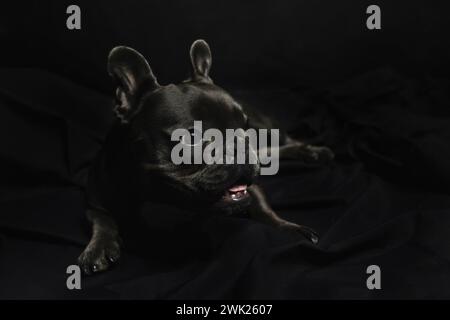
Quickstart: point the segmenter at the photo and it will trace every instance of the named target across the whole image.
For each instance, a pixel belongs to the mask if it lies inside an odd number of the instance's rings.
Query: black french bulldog
[[[209,75],[212,60],[210,48],[204,40],[197,40],[191,45],[190,54],[192,69],[191,78],[177,85],[172,84],[165,86],[159,85],[146,59],[133,49],[126,47],[116,47],[109,54],[108,71],[117,83],[115,112],[118,118],[103,147],[90,170],[87,189],[88,203],[87,216],[92,226],[92,237],[88,245],[78,259],[78,263],[86,274],[105,270],[120,258],[121,248],[117,218],[114,212],[130,211],[130,207],[138,205],[142,200],[156,199],[163,194],[170,195],[171,201],[181,206],[231,213],[246,211],[255,219],[282,229],[296,230],[315,244],[318,240],[316,233],[309,228],[282,219],[270,208],[260,187],[254,184],[260,170],[259,164],[175,165],[171,160],[172,141],[171,134],[177,128],[191,129],[195,120],[201,120],[206,127],[224,129],[274,128],[271,119],[258,114],[250,116],[226,91],[214,84]],[[279,153],[280,158],[292,158],[319,163],[327,162],[334,157],[329,148],[311,146],[294,140],[286,135],[281,135]]]

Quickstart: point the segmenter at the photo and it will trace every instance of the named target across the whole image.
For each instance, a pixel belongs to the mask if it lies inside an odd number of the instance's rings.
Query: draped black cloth
[[[252,6],[229,4],[213,8],[199,2],[185,6],[169,2],[144,12],[145,3],[131,2],[128,6],[103,2],[80,4],[85,13],[82,32],[72,33],[65,29],[65,3],[57,4],[35,5],[25,18],[11,12],[0,33],[7,45],[1,49],[0,88],[0,298],[91,299],[214,299],[231,298],[274,299],[349,299],[450,298],[450,101],[447,62],[438,58],[449,48],[430,53],[428,49],[439,45],[435,38],[427,39],[426,31],[415,35],[427,43],[425,47],[401,58],[381,54],[377,63],[363,53],[355,63],[357,44],[350,50],[349,40],[367,31],[343,31],[347,27],[331,26],[329,21],[315,20],[329,40],[339,31],[349,48],[316,43],[312,34],[303,42],[300,36],[308,33],[297,20],[293,10],[305,19],[303,25],[315,25],[304,11],[317,9],[284,0],[270,8],[265,2]],[[105,69],[106,54],[113,45],[126,43],[142,50],[163,84],[170,77],[183,76],[188,68],[187,45],[197,37],[207,38],[213,50],[213,78],[240,100],[278,118],[293,136],[315,144],[327,145],[336,152],[336,162],[324,167],[305,167],[295,161],[283,161],[278,175],[260,178],[271,204],[282,217],[314,228],[321,236],[317,247],[298,235],[284,232],[256,222],[245,216],[225,217],[212,216],[199,222],[179,208],[148,203],[139,212],[145,222],[134,234],[142,241],[125,243],[124,254],[119,264],[107,273],[82,278],[82,290],[69,291],[66,287],[66,267],[74,263],[89,239],[89,229],[84,214],[86,203],[84,191],[87,170],[113,120],[111,106],[112,86]],[[366,268],[377,264],[381,269],[381,290],[368,290]],[[426,4],[412,3],[419,21],[425,21],[442,7],[423,9]],[[361,42],[391,43],[380,35],[366,34]],[[326,60],[324,54],[313,55],[335,46],[337,61]],[[403,37],[395,49],[409,48],[408,37]],[[436,17],[432,30],[445,23]],[[257,38],[244,45],[247,36],[252,34]],[[42,29],[29,27],[42,20]],[[243,34],[224,33],[242,28]],[[347,4],[351,18],[356,9]],[[384,37],[391,39],[393,35],[384,30]],[[170,52],[171,46],[184,52]],[[405,65],[414,66],[414,70],[405,70]],[[393,28],[401,33],[400,23]],[[348,63],[345,68],[335,61]]]

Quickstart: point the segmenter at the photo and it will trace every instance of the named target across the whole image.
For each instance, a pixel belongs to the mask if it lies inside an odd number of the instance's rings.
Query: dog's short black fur
[[[254,183],[260,171],[259,164],[175,165],[171,160],[171,152],[174,142],[170,140],[172,131],[178,128],[191,129],[195,120],[202,120],[204,129],[211,128],[224,129],[273,128],[272,120],[257,113],[250,114],[225,91],[213,83],[209,75],[212,60],[210,48],[204,40],[197,40],[191,45],[190,55],[192,67],[191,79],[177,85],[172,84],[165,86],[159,85],[144,57],[134,50],[126,47],[117,47],[110,52],[107,69],[117,83],[115,111],[118,119],[90,171],[87,190],[88,200],[87,216],[92,225],[93,234],[90,242],[77,261],[86,274],[105,270],[119,259],[121,247],[118,224],[117,212],[134,210],[143,199],[147,201],[163,199],[168,194],[171,202],[193,209],[229,213],[241,212],[247,210],[250,216],[265,223],[284,229],[296,230],[316,244],[318,236],[309,228],[286,221],[277,216],[267,202],[261,189]],[[303,144],[282,134],[279,149],[280,158],[295,158],[304,161],[325,162],[333,159],[333,154],[327,147],[316,147]],[[239,199],[231,198],[232,186],[248,186],[247,190],[240,193]]]

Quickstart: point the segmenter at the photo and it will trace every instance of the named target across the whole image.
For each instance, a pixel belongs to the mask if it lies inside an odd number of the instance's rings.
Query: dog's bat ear
[[[212,57],[210,48],[206,41],[202,40],[197,40],[191,45],[190,52],[190,56],[192,67],[192,80],[202,82],[212,82],[209,76],[209,72],[211,67],[212,61]]]
[[[123,46],[118,46],[111,50],[108,59],[108,72],[123,88],[127,94],[135,94],[140,86],[144,83],[151,89],[159,87],[156,79],[146,59],[137,51],[131,48]]]
[[[145,58],[138,52],[131,48],[123,46],[118,46],[111,50],[108,59],[108,72],[114,79],[117,83],[118,87],[116,91],[116,96],[117,104],[115,110],[117,115],[125,123],[137,110],[132,109],[137,107],[134,102],[138,97],[140,91],[154,90],[159,87],[157,80]]]

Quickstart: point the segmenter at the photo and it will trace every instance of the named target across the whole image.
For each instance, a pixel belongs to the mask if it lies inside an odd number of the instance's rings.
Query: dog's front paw
[[[326,164],[330,162],[334,159],[334,154],[330,148],[322,146],[316,146],[305,144],[299,142],[283,146],[280,150],[280,158],[298,160],[302,161],[305,165],[309,165],[313,166],[322,165]]]
[[[319,240],[319,237],[317,233],[313,230],[312,229],[305,226],[285,221],[287,222],[280,224],[280,228],[288,230],[290,230],[298,232],[303,235],[303,236],[314,244],[317,244]]]
[[[316,161],[321,163],[325,163],[330,161],[334,159],[334,154],[332,150],[330,148],[326,147],[321,147],[309,145],[306,145],[305,148],[311,157]]]
[[[107,270],[112,264],[116,263],[119,259],[121,254],[120,245],[120,239],[109,237],[105,238],[98,239],[91,241],[82,254],[78,257],[78,265],[80,266],[84,273],[89,275],[95,273]]]

